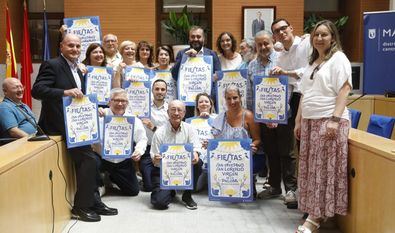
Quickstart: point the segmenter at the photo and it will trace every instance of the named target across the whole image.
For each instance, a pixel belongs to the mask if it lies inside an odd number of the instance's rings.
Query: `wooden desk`
[[[56,136],[50,141],[27,142],[27,138],[23,138],[8,144],[0,147],[0,185],[1,189],[0,194],[0,231],[5,232],[35,232],[39,233],[46,232],[51,232],[53,212],[52,205],[53,200],[55,215],[55,223],[54,221],[55,232],[61,232],[70,219],[70,206],[66,203],[65,195],[71,202],[75,189],[74,175],[70,159],[66,156],[64,143],[60,136]],[[57,164],[65,175],[67,182],[67,190],[65,193],[65,183]],[[52,173],[52,177],[53,187],[49,177],[50,170]]]
[[[343,233],[357,233],[370,232],[391,233],[395,232],[395,141],[376,136],[359,130],[351,129],[349,137],[349,210],[348,216],[337,216],[337,223]],[[351,176],[353,170],[355,173],[355,177]]]

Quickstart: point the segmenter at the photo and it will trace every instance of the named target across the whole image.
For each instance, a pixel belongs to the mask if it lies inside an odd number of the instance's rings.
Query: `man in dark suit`
[[[252,35],[253,37],[257,34],[256,33],[262,30],[265,30],[265,25],[264,20],[260,17],[262,17],[262,14],[259,10],[257,13],[257,18],[253,20],[252,25]]]
[[[63,135],[65,138],[65,129],[62,98],[64,96],[71,96],[77,98],[82,98],[85,82],[81,72],[78,68],[77,62],[81,52],[81,42],[78,36],[71,34],[66,34],[60,45],[61,56],[44,62],[41,66],[36,80],[33,86],[32,93],[33,97],[42,101],[42,105],[39,124],[46,133],[50,135]],[[74,200],[74,206],[72,210],[73,217],[86,221],[94,222],[101,220],[100,215],[117,215],[117,209],[107,207],[101,200],[97,190],[100,179],[99,172],[100,160],[89,145],[80,147],[66,149],[68,152],[75,165],[77,185],[77,189]]]
[[[175,64],[171,70],[173,78],[178,81],[178,75],[183,54],[193,57],[199,55],[211,55],[213,58],[213,73],[221,70],[220,60],[215,52],[203,46],[205,41],[204,32],[203,28],[196,26],[192,26],[189,32],[189,42],[190,48],[185,48],[187,49],[182,50],[177,54]],[[193,107],[187,106],[186,118],[194,116]],[[211,92],[213,100],[215,100],[215,92]],[[211,90],[215,90],[215,86],[213,85]]]

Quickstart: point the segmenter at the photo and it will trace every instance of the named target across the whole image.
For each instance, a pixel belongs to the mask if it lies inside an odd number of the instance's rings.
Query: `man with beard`
[[[249,38],[242,40],[239,46],[240,48],[240,53],[242,57],[243,61],[237,69],[247,69],[250,62],[255,59],[256,55],[255,48],[255,43],[253,39]]]
[[[183,54],[191,57],[200,56],[206,55],[204,56],[213,56],[213,75],[217,71],[221,70],[220,60],[215,52],[203,46],[205,41],[204,31],[202,27],[196,26],[192,26],[189,31],[189,42],[190,48],[185,48],[187,49],[182,50],[177,54],[175,64],[172,69],[172,75],[175,80],[178,80],[178,75]],[[188,106],[186,112],[186,117],[188,118],[194,116],[194,106]],[[215,93],[212,91],[211,95],[213,100],[215,100]],[[214,84],[213,86],[212,90],[214,90]]]

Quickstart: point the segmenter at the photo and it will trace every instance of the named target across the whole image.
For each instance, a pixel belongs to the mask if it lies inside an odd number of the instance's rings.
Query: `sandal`
[[[302,225],[298,226],[296,233],[313,233],[318,232],[319,227],[320,229],[320,224],[308,218],[307,217],[306,222],[307,222],[313,225],[314,227],[315,225],[315,229],[311,230],[313,229],[306,228],[308,227]]]

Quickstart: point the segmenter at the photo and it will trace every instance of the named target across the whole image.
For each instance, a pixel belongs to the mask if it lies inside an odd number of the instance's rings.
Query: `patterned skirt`
[[[342,119],[339,123],[339,130],[337,136],[332,139],[325,138],[326,130],[326,125],[330,118],[324,118],[322,119],[302,119],[298,176],[298,185],[299,193],[298,206],[301,211],[307,213],[313,218],[318,218],[333,217],[335,214],[346,215],[348,203],[348,184],[347,171],[348,149],[348,137],[350,124],[348,120]]]

